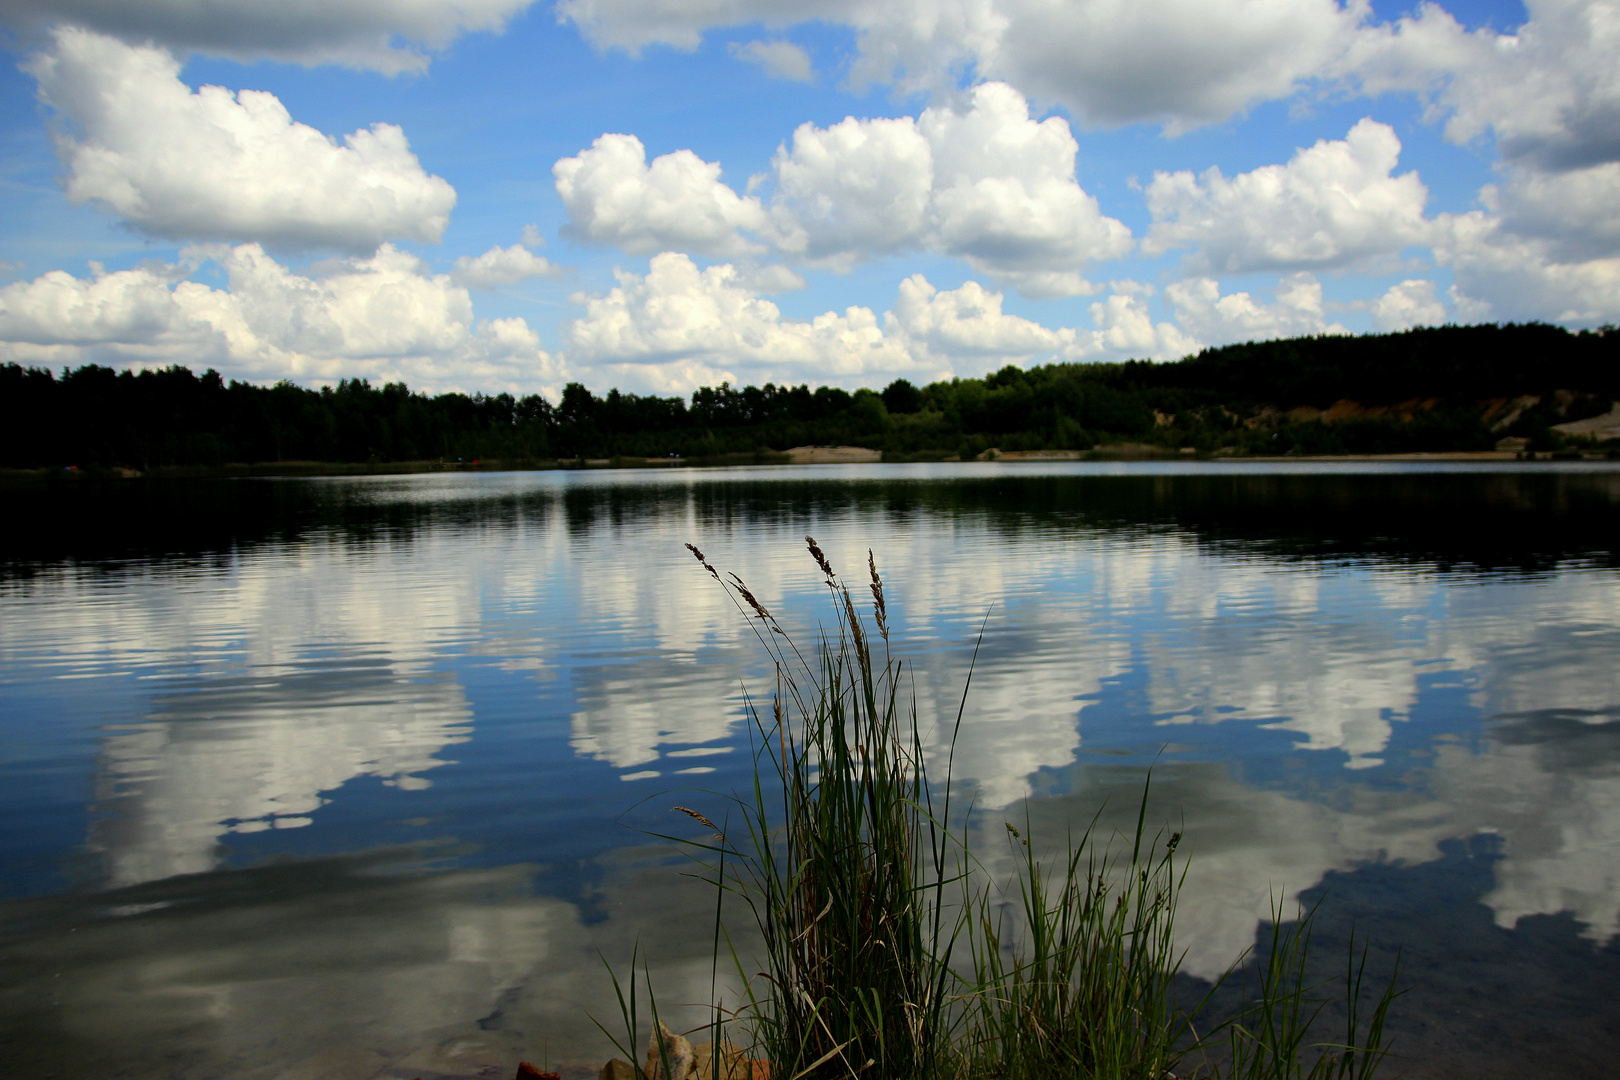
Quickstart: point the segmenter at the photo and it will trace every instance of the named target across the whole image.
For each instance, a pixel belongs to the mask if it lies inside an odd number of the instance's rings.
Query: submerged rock
[[[649,1039],[644,1072],[647,1080],[687,1080],[691,1075],[695,1057],[694,1047],[684,1036],[673,1033],[660,1020]],[[667,1061],[667,1074],[664,1069]]]
[[[599,1080],[769,1080],[770,1063],[765,1060],[747,1058],[745,1051],[728,1040],[692,1044],[683,1036],[675,1034],[661,1023],[649,1039],[645,1069],[639,1070],[629,1062],[618,1058],[611,1059],[602,1066],[597,1075]],[[670,1068],[667,1077],[662,1067],[666,1053]],[[664,1041],[662,1052],[659,1043],[660,1035]]]
[[[691,1080],[750,1080],[751,1070],[743,1051],[728,1040],[721,1040],[717,1043],[704,1042],[695,1046]]]

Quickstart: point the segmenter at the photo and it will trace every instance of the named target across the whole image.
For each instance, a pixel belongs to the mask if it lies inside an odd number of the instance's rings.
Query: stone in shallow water
[[[706,1042],[695,1045],[691,1080],[749,1080],[750,1070],[742,1050],[728,1040],[721,1040],[717,1043]]]
[[[692,1045],[685,1037],[672,1032],[660,1021],[649,1038],[644,1072],[648,1080],[687,1080],[692,1071],[695,1055]],[[664,1072],[667,1061],[668,1073]]]

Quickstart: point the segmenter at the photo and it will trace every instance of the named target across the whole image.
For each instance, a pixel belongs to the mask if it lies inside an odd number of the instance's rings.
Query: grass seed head
[[[674,810],[683,813],[696,820],[714,831],[715,838],[725,845],[729,845],[729,841],[719,827],[704,815],[693,809],[678,805],[671,808]]]
[[[730,576],[734,584],[735,589],[744,600],[755,612],[760,619],[767,622],[772,621],[769,611],[758,601],[745,584],[734,572]]]
[[[684,546],[693,553],[696,558],[708,573],[717,580],[721,580],[719,575],[715,568],[709,563],[703,553],[693,543],[686,543]]]
[[[870,588],[874,598],[875,620],[881,636],[885,639],[889,636],[886,621],[886,604],[882,580],[876,567],[873,552],[869,548],[868,555],[868,562],[870,577]]]
[[[813,537],[807,535],[805,538],[809,551],[826,577],[830,585],[836,576],[825,555]]]

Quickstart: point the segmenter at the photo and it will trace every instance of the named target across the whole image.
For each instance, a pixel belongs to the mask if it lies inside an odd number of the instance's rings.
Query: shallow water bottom
[[[714,971],[709,932],[713,894],[671,862],[629,852],[583,905],[536,893],[546,873],[527,866],[421,875],[421,852],[396,851],[215,875],[204,897],[184,878],[79,900],[55,898],[12,911],[14,932],[4,943],[3,1045],[8,1075],[183,1080],[347,1080],[509,1076],[521,1059],[564,1071],[564,1080],[588,1080],[606,1056],[624,1056],[622,1026],[607,962],[624,978],[635,949],[658,996],[661,1015],[679,1029],[702,1025]],[[1388,1025],[1395,1057],[1381,1075],[1431,1080],[1607,1076],[1620,1043],[1620,948],[1582,938],[1583,926],[1566,915],[1535,915],[1503,928],[1481,899],[1492,889],[1501,843],[1493,836],[1444,841],[1440,858],[1416,865],[1376,864],[1330,874],[1300,900],[1314,906],[1311,978],[1333,997],[1352,941],[1371,942],[1369,984],[1383,984],[1399,959],[1403,992]],[[1343,1011],[1330,1002],[1314,1037],[1337,1042]],[[1211,1016],[1235,1005],[1240,974],[1215,996]],[[1183,1001],[1200,999],[1210,983],[1187,977]],[[720,997],[735,1000],[734,980],[721,979]],[[594,1028],[587,1014],[602,1022],[621,1044]]]

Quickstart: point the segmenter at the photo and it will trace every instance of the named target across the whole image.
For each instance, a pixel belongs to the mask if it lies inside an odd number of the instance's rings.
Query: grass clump
[[[833,597],[838,630],[812,660],[800,653],[775,618],[736,576],[723,577],[694,546],[692,552],[749,617],[775,664],[776,685],[767,717],[750,701],[758,761],[752,794],[737,801],[743,826],[736,847],[722,835],[710,850],[720,857],[713,880],[749,905],[765,943],[764,989],[747,1004],[755,1038],[779,1078],[863,1076],[878,1080],[928,1080],[953,1071],[951,1027],[957,1018],[951,957],[964,922],[946,892],[956,880],[957,849],[941,822],[949,819],[948,771],[937,815],[913,703],[902,707],[901,666],[889,656],[886,600],[875,562],[868,560],[876,639],[867,633],[851,595],[813,539],[808,546]]]
[[[1128,859],[1094,843],[1095,821],[1069,849],[1055,873],[1047,872],[1020,831],[1009,822],[1005,828],[1020,857],[1010,916],[1003,905],[993,921],[990,886],[981,895],[970,993],[968,1062],[974,1075],[1014,1080],[1060,1077],[1160,1077],[1176,1066],[1184,1021],[1176,1007],[1176,975],[1180,964],[1173,943],[1173,915],[1185,868],[1173,859],[1181,836],[1175,833],[1161,844],[1144,839],[1146,800],[1144,795]]]
[[[763,970],[757,974],[726,944],[746,990],[738,1008],[715,1008],[711,1039],[720,1046],[727,1022],[740,1027],[774,1080],[1160,1080],[1173,1075],[1250,1080],[1368,1080],[1388,1053],[1383,1029],[1395,990],[1385,989],[1364,1029],[1360,1012],[1367,951],[1346,973],[1348,1028],[1343,1043],[1311,1044],[1307,1037],[1325,1002],[1305,980],[1309,913],[1290,931],[1276,912],[1268,956],[1243,1007],[1200,1037],[1193,1024],[1207,998],[1189,1007],[1180,1000],[1173,918],[1186,872],[1177,834],[1147,835],[1145,789],[1129,846],[1098,840],[1096,819],[1050,866],[1040,861],[1025,829],[1006,823],[1017,869],[1011,882],[991,883],[969,847],[967,823],[952,831],[951,768],[969,690],[965,684],[950,737],[935,756],[944,774],[933,778],[903,664],[891,657],[884,584],[868,552],[871,628],[818,544],[805,539],[834,605],[835,623],[808,658],[739,577],[721,574],[695,546],[686,545],[745,615],[774,663],[775,686],[767,707],[748,699],[757,762],[751,791],[733,797],[734,812],[721,827],[697,810],[677,808],[713,829],[712,840],[686,841],[719,891],[746,904],[764,940]],[[624,1018],[633,1044],[637,1011],[633,975]],[[726,939],[717,907],[714,936],[717,963]],[[649,1072],[670,1078],[667,1062]]]
[[[1308,1034],[1328,1001],[1315,995],[1306,978],[1313,911],[1305,913],[1292,931],[1285,930],[1282,905],[1274,900],[1265,962],[1253,973],[1242,973],[1256,984],[1242,1008],[1215,1033],[1224,1061],[1219,1076],[1244,1080],[1370,1080],[1388,1054],[1384,1032],[1390,1009],[1397,995],[1394,978],[1377,999],[1364,1031],[1361,1022],[1368,949],[1365,943],[1358,958],[1353,934],[1344,975],[1346,1024],[1344,1043],[1307,1046]],[[1307,1071],[1304,1062],[1309,1048],[1319,1050],[1315,1061]]]

